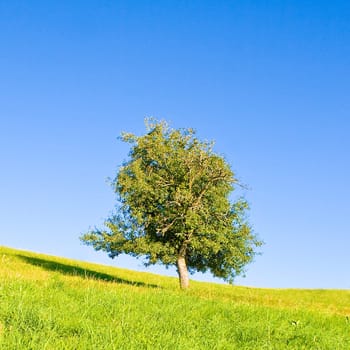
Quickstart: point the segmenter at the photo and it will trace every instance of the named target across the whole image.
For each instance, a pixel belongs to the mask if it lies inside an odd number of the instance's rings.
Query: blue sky
[[[143,118],[150,116],[168,120],[173,127],[194,127],[201,139],[216,140],[216,151],[224,155],[242,182],[251,188],[244,193],[251,205],[250,222],[265,244],[255,262],[247,267],[246,278],[237,278],[236,284],[263,287],[327,288],[350,288],[348,269],[350,262],[349,186],[350,120],[350,3],[346,1],[160,1],[32,1],[0,0],[0,174],[1,192],[0,197],[1,245],[136,269],[143,269],[141,261],[124,256],[113,260],[80,244],[79,236],[91,226],[100,225],[113,209],[115,198],[105,179],[114,176],[119,165],[127,158],[128,147],[116,139],[121,131],[144,133]],[[175,270],[166,270],[158,266],[147,270],[175,275]],[[193,278],[212,280],[210,275],[197,274]]]

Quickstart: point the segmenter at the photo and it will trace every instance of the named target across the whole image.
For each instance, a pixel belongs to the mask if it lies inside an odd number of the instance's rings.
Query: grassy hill
[[[178,279],[60,258],[0,247],[0,349],[60,349],[153,349],[323,349],[350,349],[350,291],[328,290],[291,290],[245,288],[192,281],[189,291],[178,290]]]

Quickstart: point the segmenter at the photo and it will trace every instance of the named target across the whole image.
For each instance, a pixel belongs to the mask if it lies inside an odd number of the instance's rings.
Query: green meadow
[[[190,290],[180,291],[177,278],[168,277],[82,262],[7,248],[0,246],[0,350],[31,349],[35,350],[46,349],[153,349],[310,349],[350,349],[350,291],[338,290],[260,289],[191,281]]]

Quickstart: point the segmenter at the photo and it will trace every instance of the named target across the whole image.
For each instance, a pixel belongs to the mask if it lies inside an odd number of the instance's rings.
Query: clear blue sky
[[[114,196],[105,179],[115,175],[118,165],[127,158],[128,148],[116,139],[121,131],[144,133],[143,119],[148,116],[168,120],[173,127],[194,127],[199,137],[216,140],[216,151],[225,156],[240,179],[251,188],[245,195],[251,205],[250,220],[255,230],[265,242],[262,252],[248,268],[246,278],[237,278],[236,284],[265,287],[349,288],[350,242],[350,161],[350,2],[346,1],[111,1],[39,1],[0,0],[0,185],[0,244],[40,252],[142,270],[142,262],[125,257],[112,260],[79,243],[79,236],[91,226],[100,225],[114,207]],[[149,270],[176,275],[174,271],[155,267]],[[210,275],[196,275],[195,278],[210,280]]]

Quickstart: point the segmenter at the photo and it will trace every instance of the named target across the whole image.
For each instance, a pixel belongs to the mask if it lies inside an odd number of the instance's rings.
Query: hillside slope
[[[288,290],[247,288],[191,281],[190,291],[179,291],[178,279],[82,262],[0,247],[0,349],[158,349],[350,349],[350,291],[324,290]]]

